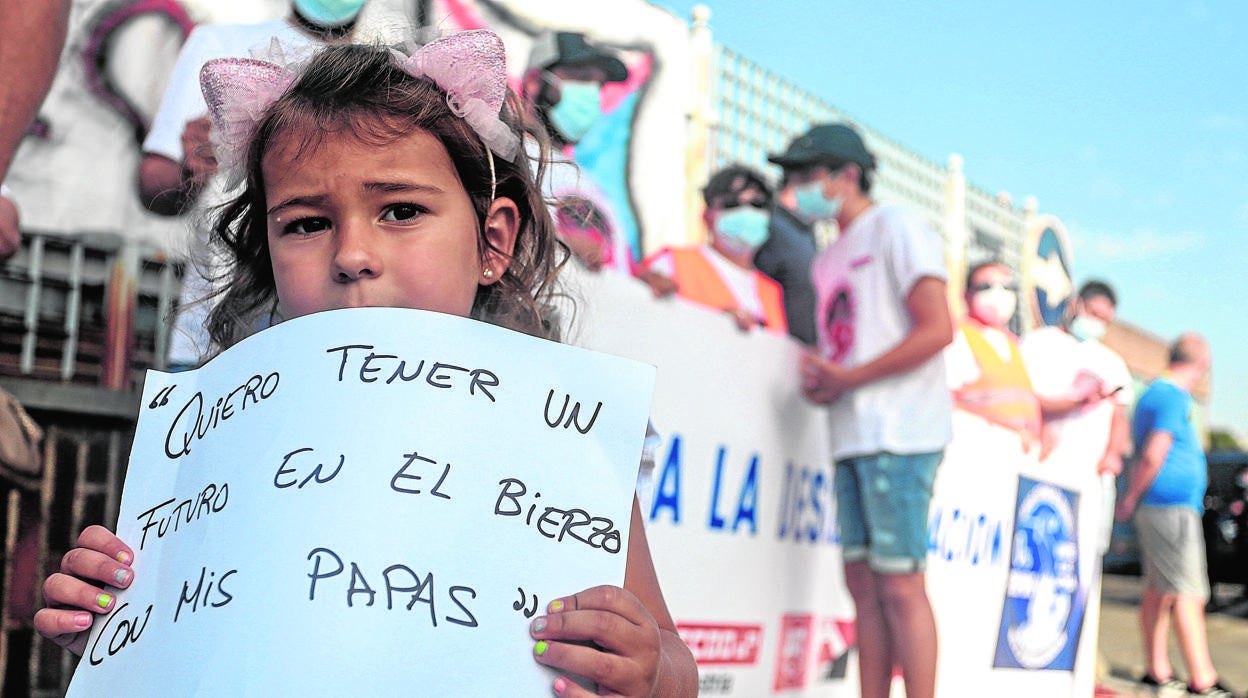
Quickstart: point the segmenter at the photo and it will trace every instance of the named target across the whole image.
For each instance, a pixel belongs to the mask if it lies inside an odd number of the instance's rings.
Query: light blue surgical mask
[[[769,213],[752,206],[739,206],[720,211],[715,217],[714,226],[715,232],[721,243],[731,251],[738,254],[753,253],[766,241],[769,235]]]
[[[793,187],[798,213],[810,221],[829,220],[834,218],[839,214],[843,201],[841,196],[827,198],[824,194],[824,183],[821,178],[811,182]]]
[[[1094,340],[1099,340],[1105,335],[1106,329],[1106,323],[1098,318],[1081,314],[1075,316],[1071,322],[1069,328],[1070,333],[1075,337],[1081,341]]]
[[[600,105],[601,83],[589,81],[561,80],[561,94],[559,102],[549,110],[549,117],[552,124],[569,143],[578,143],[600,117]]]
[[[294,0],[293,4],[297,12],[306,19],[319,26],[327,28],[341,27],[355,20],[367,0]]]

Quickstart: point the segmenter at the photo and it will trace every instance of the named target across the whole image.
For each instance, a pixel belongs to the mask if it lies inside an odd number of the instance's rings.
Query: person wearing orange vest
[[[656,296],[669,295],[673,292],[689,301],[730,314],[743,331],[759,326],[783,334],[788,330],[783,303],[783,293],[779,284],[753,267],[753,254],[767,238],[772,192],[762,175],[747,167],[734,165],[721,170],[711,177],[703,191],[706,208],[703,219],[710,233],[710,244],[679,248],[664,248],[645,260],[638,276],[650,285]]]
[[[988,262],[974,266],[968,274],[965,295],[968,313],[947,353],[947,372],[956,407],[1017,432],[1028,450],[1041,441],[1042,416],[1040,406],[1019,350],[1018,339],[1007,327],[1017,308],[1016,288],[1010,269],[1000,262]]]

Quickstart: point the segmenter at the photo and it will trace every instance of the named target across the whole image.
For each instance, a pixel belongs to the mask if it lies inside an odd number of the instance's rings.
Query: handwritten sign
[[[623,584],[632,500],[654,383],[653,367],[534,338],[463,318],[413,310],[356,308],[294,319],[248,339],[193,372],[148,374],[122,502],[117,534],[136,550],[135,581],[96,624],[68,695],[206,696],[229,695],[546,695],[553,675],[534,661],[527,625],[549,600],[600,584]]]

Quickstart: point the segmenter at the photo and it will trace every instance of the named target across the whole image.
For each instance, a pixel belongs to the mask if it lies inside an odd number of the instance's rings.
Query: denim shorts
[[[836,463],[835,486],[837,501],[837,517],[845,562],[857,562],[866,560],[873,571],[886,574],[902,574],[925,570],[927,551],[928,513],[936,471],[944,452],[924,454],[902,455],[883,453],[847,458]]]

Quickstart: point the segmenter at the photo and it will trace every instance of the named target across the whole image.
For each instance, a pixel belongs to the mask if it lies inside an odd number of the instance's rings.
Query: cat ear
[[[294,74],[275,64],[250,58],[224,58],[207,61],[200,70],[200,84],[208,108],[212,128],[210,132],[219,168],[235,177],[244,165],[248,147],[260,120],[271,106],[294,82]]]

